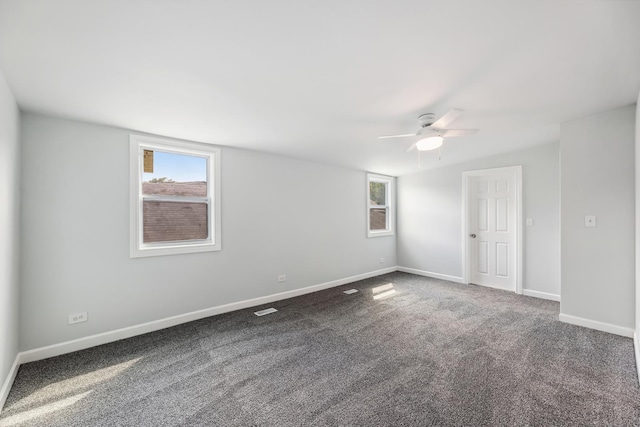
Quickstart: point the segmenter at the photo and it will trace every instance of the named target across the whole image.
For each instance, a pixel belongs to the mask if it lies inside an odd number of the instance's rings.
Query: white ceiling
[[[440,162],[434,152],[422,154],[424,169],[558,140],[560,122],[635,102],[640,86],[640,1],[592,0],[569,1],[353,0],[235,0],[231,1],[161,0],[0,0],[0,67],[23,110],[118,126],[163,135],[255,150],[394,175],[417,172],[417,154],[404,152],[414,139],[378,140],[377,135],[413,132],[417,127],[416,116],[430,111],[439,115],[456,106],[466,112],[449,127],[482,129],[476,136],[446,140]]]

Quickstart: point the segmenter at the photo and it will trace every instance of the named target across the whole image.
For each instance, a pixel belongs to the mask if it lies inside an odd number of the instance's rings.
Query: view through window
[[[393,234],[393,200],[392,196],[393,178],[379,175],[367,174],[368,192],[367,220],[368,228],[368,236],[373,237]]]
[[[207,240],[209,232],[207,177],[207,158],[182,154],[165,152],[157,150],[153,152],[153,173],[147,172],[143,173],[142,189],[143,201],[143,243],[198,240]]]
[[[388,210],[386,201],[387,199],[387,190],[388,182],[372,181],[370,183],[370,208],[369,212],[370,220],[370,230],[387,230],[387,216]]]

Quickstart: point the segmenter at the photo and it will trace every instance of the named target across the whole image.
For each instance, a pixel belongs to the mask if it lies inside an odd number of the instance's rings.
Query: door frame
[[[463,211],[462,215],[463,221],[462,228],[463,232],[462,237],[463,240],[462,245],[463,250],[462,257],[462,262],[463,284],[469,284],[471,274],[470,270],[471,266],[470,257],[471,246],[468,237],[470,233],[470,206],[469,199],[471,190],[469,185],[472,177],[484,176],[508,172],[515,176],[516,188],[516,248],[517,254],[515,262],[516,276],[516,286],[515,293],[522,294],[523,246],[522,184],[522,165],[478,170],[466,171],[462,171],[462,179]]]

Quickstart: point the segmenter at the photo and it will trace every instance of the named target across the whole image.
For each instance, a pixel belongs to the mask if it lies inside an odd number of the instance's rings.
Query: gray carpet
[[[631,340],[558,322],[559,304],[472,285],[467,286],[401,273],[394,273],[272,304],[279,312],[259,318],[252,313],[258,308],[225,314],[102,346],[21,366],[0,420],[0,426],[428,426],[532,425],[537,426],[594,425],[623,426],[640,424],[640,401]],[[353,287],[360,291],[350,296],[342,292]],[[393,290],[378,287],[391,283]]]

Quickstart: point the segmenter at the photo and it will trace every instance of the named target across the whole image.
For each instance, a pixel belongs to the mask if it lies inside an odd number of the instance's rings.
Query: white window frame
[[[378,237],[394,235],[395,231],[394,223],[395,225],[395,177],[367,173],[366,192],[366,213],[367,237]],[[380,182],[386,184],[386,205],[370,205],[370,182]],[[370,217],[370,210],[375,208],[385,208],[387,211],[386,219],[387,223],[386,229],[382,230],[371,230]]]
[[[221,199],[220,184],[220,149],[210,145],[167,138],[163,138],[130,134],[130,257],[134,258],[204,252],[221,250],[221,228],[220,203]],[[186,155],[203,157],[207,159],[207,198],[192,197],[191,200],[187,197],[180,197],[180,201],[195,201],[200,202],[206,199],[208,206],[208,238],[204,240],[198,240],[143,243],[143,199],[170,200],[172,196],[143,196],[142,192],[143,172],[143,150],[160,151]]]

